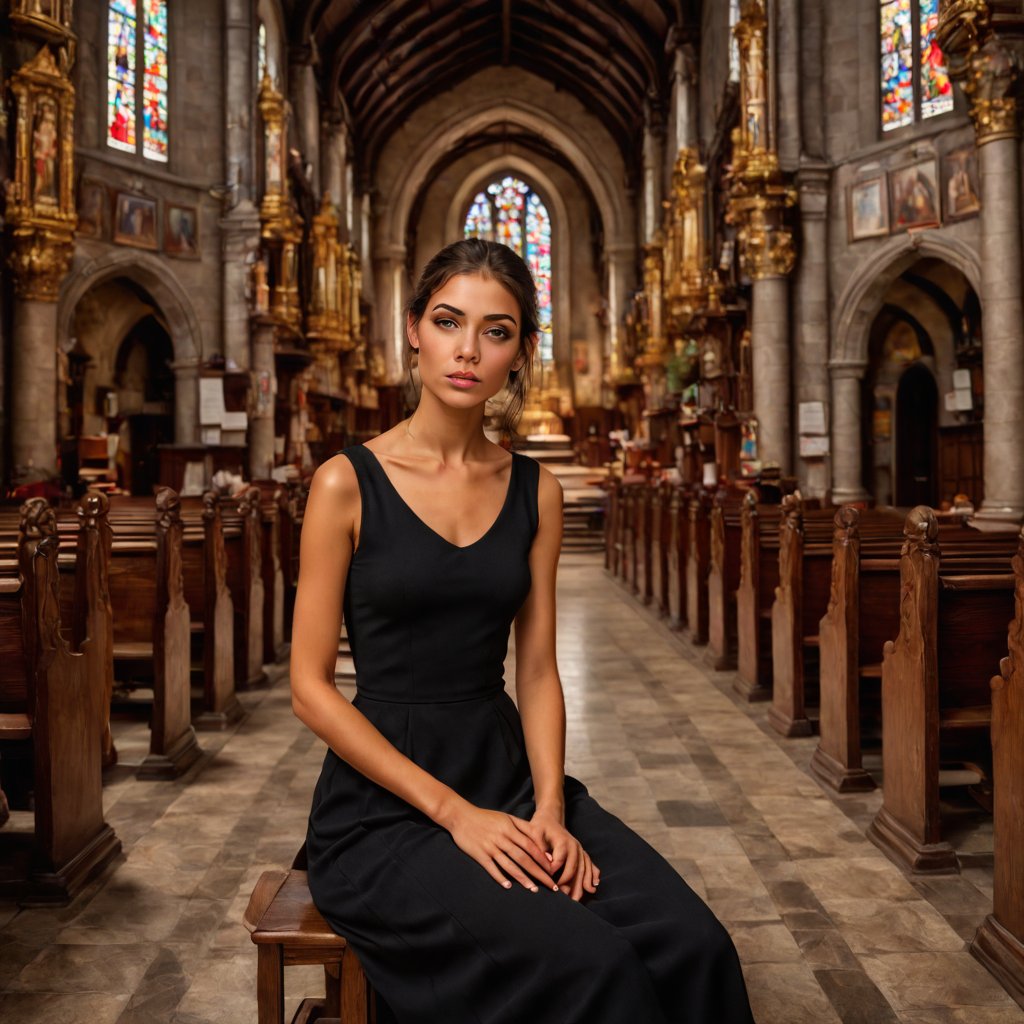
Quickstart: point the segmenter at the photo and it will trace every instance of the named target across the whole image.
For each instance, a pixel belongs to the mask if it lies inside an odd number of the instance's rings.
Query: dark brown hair
[[[514,297],[520,308],[520,347],[526,358],[522,369],[510,371],[508,389],[511,396],[502,413],[502,429],[509,437],[514,437],[517,423],[525,406],[527,391],[532,379],[533,350],[540,327],[535,283],[528,267],[521,257],[506,245],[477,238],[468,238],[445,246],[425,265],[406,308],[407,313],[417,325],[425,313],[430,296],[440,289],[452,278],[461,274],[478,274],[496,281]]]

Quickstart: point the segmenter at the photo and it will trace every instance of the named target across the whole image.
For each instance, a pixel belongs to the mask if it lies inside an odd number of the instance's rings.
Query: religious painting
[[[109,217],[110,209],[108,188],[102,183],[88,179],[82,179],[79,190],[77,235],[81,237],[101,239],[107,239],[109,235]]]
[[[942,158],[942,179],[945,210],[944,215],[947,220],[953,221],[976,215],[981,207],[978,171],[977,149],[973,144],[951,151]]]
[[[885,175],[882,174],[853,183],[847,188],[848,240],[853,241],[889,234],[889,222]]]
[[[891,208],[891,224],[894,229],[907,229],[938,225],[940,221],[939,193],[935,159],[929,158],[889,173]]]
[[[113,242],[154,250],[158,248],[157,227],[157,200],[119,191],[116,197],[114,219]]]
[[[59,186],[59,139],[57,102],[49,96],[42,96],[36,103],[33,120],[31,138],[31,199],[33,207],[58,206]]]
[[[171,255],[199,259],[200,255],[198,235],[198,211],[196,207],[166,203],[165,208],[165,216],[163,246],[165,252]]]

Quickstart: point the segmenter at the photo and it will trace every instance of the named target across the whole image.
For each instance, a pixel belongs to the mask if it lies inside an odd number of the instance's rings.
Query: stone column
[[[1019,522],[1024,516],[1024,478],[1020,448],[1020,412],[1024,398],[1024,296],[1022,290],[1020,167],[1016,91],[1018,60],[992,28],[991,12],[984,0],[969,4],[945,5],[938,29],[939,42],[948,56],[951,75],[960,82],[968,101],[978,143],[981,199],[981,294],[985,404],[984,413],[984,499],[978,518]]]
[[[56,368],[57,302],[31,298],[18,298],[14,303],[13,324],[11,410],[12,478],[19,483],[57,476],[57,375]]]
[[[306,163],[311,164],[310,184],[314,194],[319,197],[321,189],[319,141],[319,108],[311,48],[307,46],[289,48],[289,74],[290,96],[294,113],[294,122],[296,141]]]
[[[606,246],[605,252],[608,271],[607,318],[607,334],[605,350],[608,354],[608,366],[610,378],[614,382],[625,376],[632,376],[632,368],[625,365],[622,351],[621,322],[626,309],[627,298],[633,282],[635,251],[631,244],[614,243]]]
[[[374,309],[375,321],[373,335],[383,355],[385,371],[384,384],[393,385],[402,383],[406,378],[405,350],[406,344],[405,324],[402,309],[404,294],[406,247],[393,244],[376,254],[374,261],[374,273],[376,292]]]
[[[789,296],[788,279],[782,274],[758,277],[754,281],[752,291],[751,336],[754,408],[758,423],[758,453],[762,463],[771,462],[779,465],[783,474],[791,472],[791,373],[789,339]]]
[[[174,444],[179,445],[193,445],[199,443],[199,399],[198,394],[199,362],[196,358],[168,363],[175,376],[174,424],[175,428]]]
[[[828,364],[830,344],[828,277],[827,219],[829,171],[826,165],[805,164],[797,174],[801,228],[801,255],[794,279],[794,396],[796,408],[803,402],[822,402],[827,410],[829,403],[829,385]],[[802,493],[806,497],[823,498],[828,488],[827,463],[823,458],[803,459],[794,445],[796,471]]]
[[[321,149],[323,169],[322,174],[323,190],[329,194],[344,225],[346,221],[346,206],[348,201],[346,193],[347,161],[347,140],[346,129],[339,113],[332,112],[323,122]]]
[[[662,221],[662,211],[664,159],[663,134],[659,125],[655,124],[649,101],[646,106],[645,125],[643,137],[643,228],[644,242],[648,243],[652,240]]]
[[[271,321],[258,320],[253,323],[253,396],[249,424],[249,471],[251,479],[268,479],[274,466],[274,442],[275,426],[274,417],[275,365],[274,355],[275,327]]]
[[[866,500],[868,495],[862,484],[862,457],[861,434],[862,408],[861,383],[866,367],[864,363],[835,363],[829,366],[832,383],[831,432],[832,464],[832,500],[835,505]]]
[[[802,18],[799,0],[777,0],[777,15],[771,64],[774,74],[769,76],[769,82],[777,82],[777,92],[779,116],[774,120],[777,126],[777,147],[780,166],[785,172],[797,169],[802,148],[800,111],[802,90],[800,56],[800,42]]]
[[[251,60],[252,26],[249,0],[225,0],[225,26],[224,30],[225,62],[224,126],[225,212],[220,222],[222,251],[222,349],[226,360],[243,370],[250,365],[249,315],[247,295],[249,276],[249,262],[259,245],[259,217],[253,202],[253,164],[251,142],[253,127],[252,64]]]

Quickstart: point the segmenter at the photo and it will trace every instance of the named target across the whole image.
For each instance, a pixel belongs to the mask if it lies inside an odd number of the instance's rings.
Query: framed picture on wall
[[[117,243],[153,250],[158,249],[157,200],[125,192],[117,192],[114,213],[113,241]]]
[[[958,220],[977,215],[981,207],[978,173],[977,147],[973,144],[950,151],[942,159],[942,186],[945,218],[950,221]]]
[[[889,181],[891,208],[891,222],[893,229],[906,229],[938,225],[941,221],[936,161],[930,157],[910,165],[890,172]]]
[[[165,216],[163,246],[165,252],[172,255],[198,259],[200,255],[198,232],[198,211],[196,207],[167,203],[165,207]]]
[[[78,219],[76,234],[81,237],[105,240],[110,237],[110,199],[107,186],[100,182],[83,177],[80,183],[77,213]]]
[[[889,222],[885,175],[881,174],[850,184],[847,189],[848,241],[853,241],[889,234]]]

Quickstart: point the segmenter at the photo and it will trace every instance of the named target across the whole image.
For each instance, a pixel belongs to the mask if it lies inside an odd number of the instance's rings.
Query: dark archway
[[[908,507],[924,504],[934,507],[938,502],[937,439],[938,393],[935,379],[931,371],[920,362],[906,368],[899,381],[896,399],[896,452],[895,501],[897,505]]]
[[[159,446],[174,442],[174,375],[170,365],[173,361],[173,346],[169,334],[156,317],[150,314],[134,325],[121,342],[116,354],[114,382],[119,398],[118,413],[125,457],[122,462],[123,486],[135,495],[151,495],[159,479]]]

